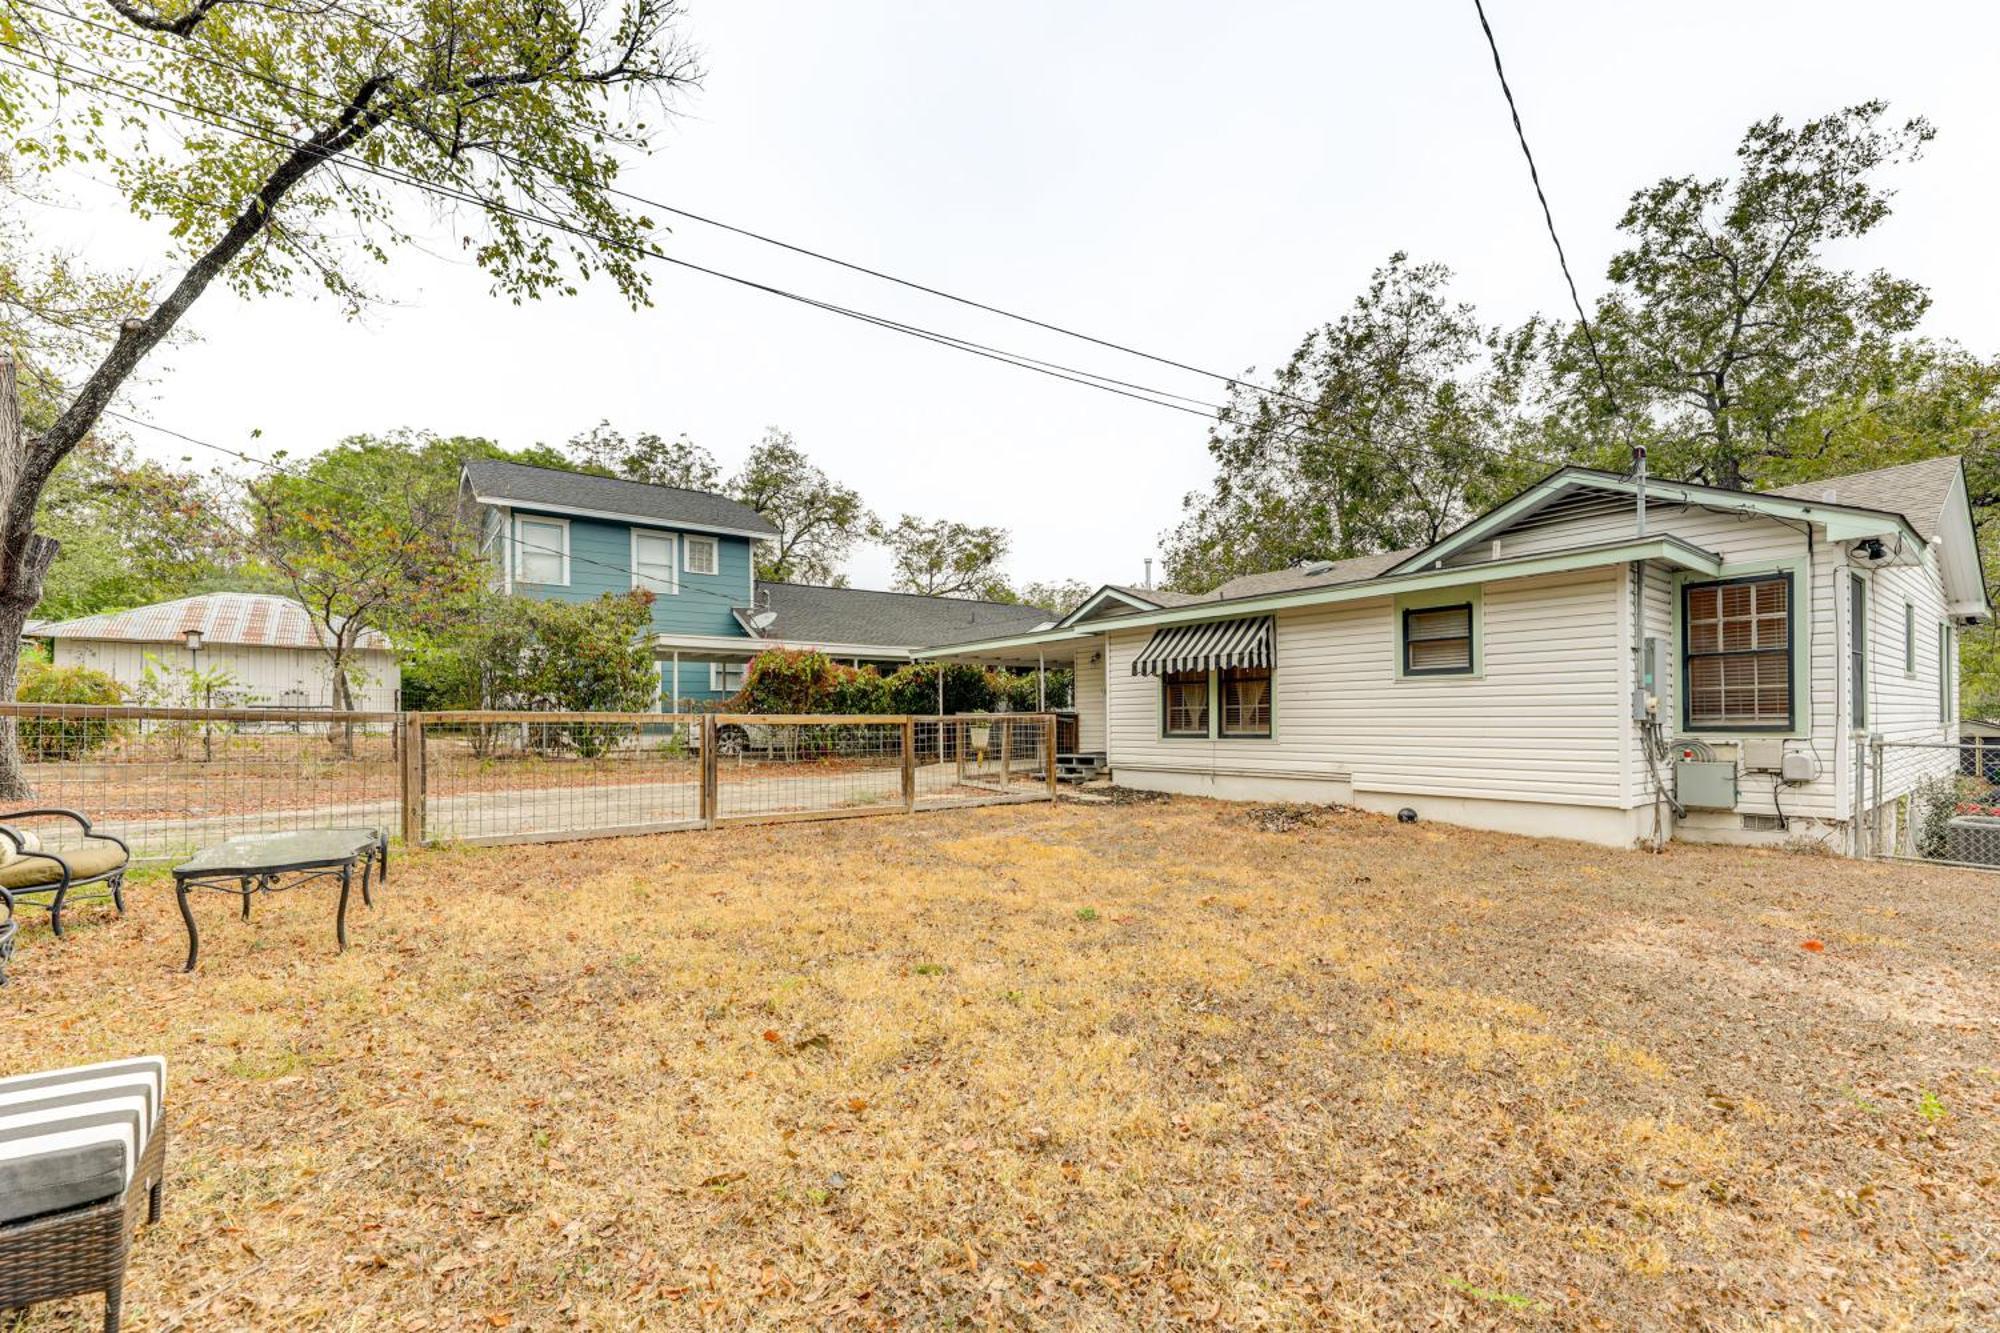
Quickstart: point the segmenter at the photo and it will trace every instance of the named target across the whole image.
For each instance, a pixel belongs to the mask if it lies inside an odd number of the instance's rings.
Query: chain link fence
[[[1967,735],[1957,742],[1921,742],[1873,738],[1857,742],[1855,760],[1855,805],[1864,814],[1855,823],[1860,855],[2000,870],[2000,737]]]
[[[128,842],[140,861],[173,861],[237,834],[339,826],[381,828],[411,843],[446,841],[490,844],[628,835],[742,823],[894,813],[1055,797],[1056,716],[1049,714],[821,717],[724,714],[472,712],[351,713],[282,709],[199,709],[0,703],[0,724],[16,727],[28,796],[0,803],[0,809],[58,806],[74,809]]]

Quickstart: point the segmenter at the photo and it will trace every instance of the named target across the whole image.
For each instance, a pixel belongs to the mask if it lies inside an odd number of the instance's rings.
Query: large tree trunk
[[[59,544],[33,531],[33,505],[27,506],[25,518],[14,503],[29,453],[20,411],[16,365],[11,357],[0,353],[0,514],[11,515],[0,535],[0,699],[15,699],[23,629],[28,615],[40,599],[45,577]],[[24,770],[16,718],[0,718],[0,799],[14,800],[32,795]]]

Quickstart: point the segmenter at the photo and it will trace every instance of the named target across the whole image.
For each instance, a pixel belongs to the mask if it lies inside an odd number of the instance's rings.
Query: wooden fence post
[[[965,786],[967,775],[966,750],[969,739],[969,725],[960,720],[953,720],[952,731],[955,744],[956,756],[956,781],[958,786]]]
[[[709,829],[717,828],[719,817],[719,767],[717,761],[717,730],[714,713],[704,713],[701,719],[700,794],[700,817]]]
[[[1000,720],[999,761],[999,789],[1002,794],[1006,792],[1010,779],[1010,766],[1012,725],[1011,720],[1004,717]]]
[[[902,718],[901,733],[901,789],[905,812],[914,812],[916,803],[916,769],[915,722],[912,716],[906,715]]]
[[[422,763],[424,743],[424,730],[422,714],[408,713],[400,721],[400,745],[399,784],[401,836],[406,848],[422,846],[424,802]]]
[[[1044,759],[1048,797],[1052,802],[1058,798],[1057,745],[1058,720],[1054,714],[1050,714],[1045,717],[1044,740]]]

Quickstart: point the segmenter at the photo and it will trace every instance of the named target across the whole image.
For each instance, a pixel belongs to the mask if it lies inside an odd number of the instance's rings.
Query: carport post
[[[1038,711],[1047,712],[1046,685],[1046,667],[1044,650],[1038,650]]]
[[[680,672],[680,656],[679,651],[675,650],[672,655],[671,664],[672,679],[671,690],[671,702],[670,713],[678,715],[680,711],[679,678]]]

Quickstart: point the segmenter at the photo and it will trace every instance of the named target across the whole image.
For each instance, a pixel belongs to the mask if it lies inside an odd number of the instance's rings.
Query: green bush
[[[727,706],[734,711],[767,714],[931,715],[939,712],[939,672],[943,671],[943,713],[1037,712],[1040,692],[1034,672],[1014,674],[967,664],[916,663],[900,667],[885,677],[874,667],[847,667],[817,651],[770,649],[750,661],[743,688]],[[1047,702],[1050,709],[1067,707],[1071,692],[1071,671],[1048,672]]]
[[[108,674],[84,666],[56,666],[45,659],[37,658],[22,662],[16,694],[17,701],[56,704],[113,705],[124,702],[125,689]],[[115,734],[116,723],[106,719],[19,718],[18,726],[23,754],[32,762],[74,761],[105,747]]]

